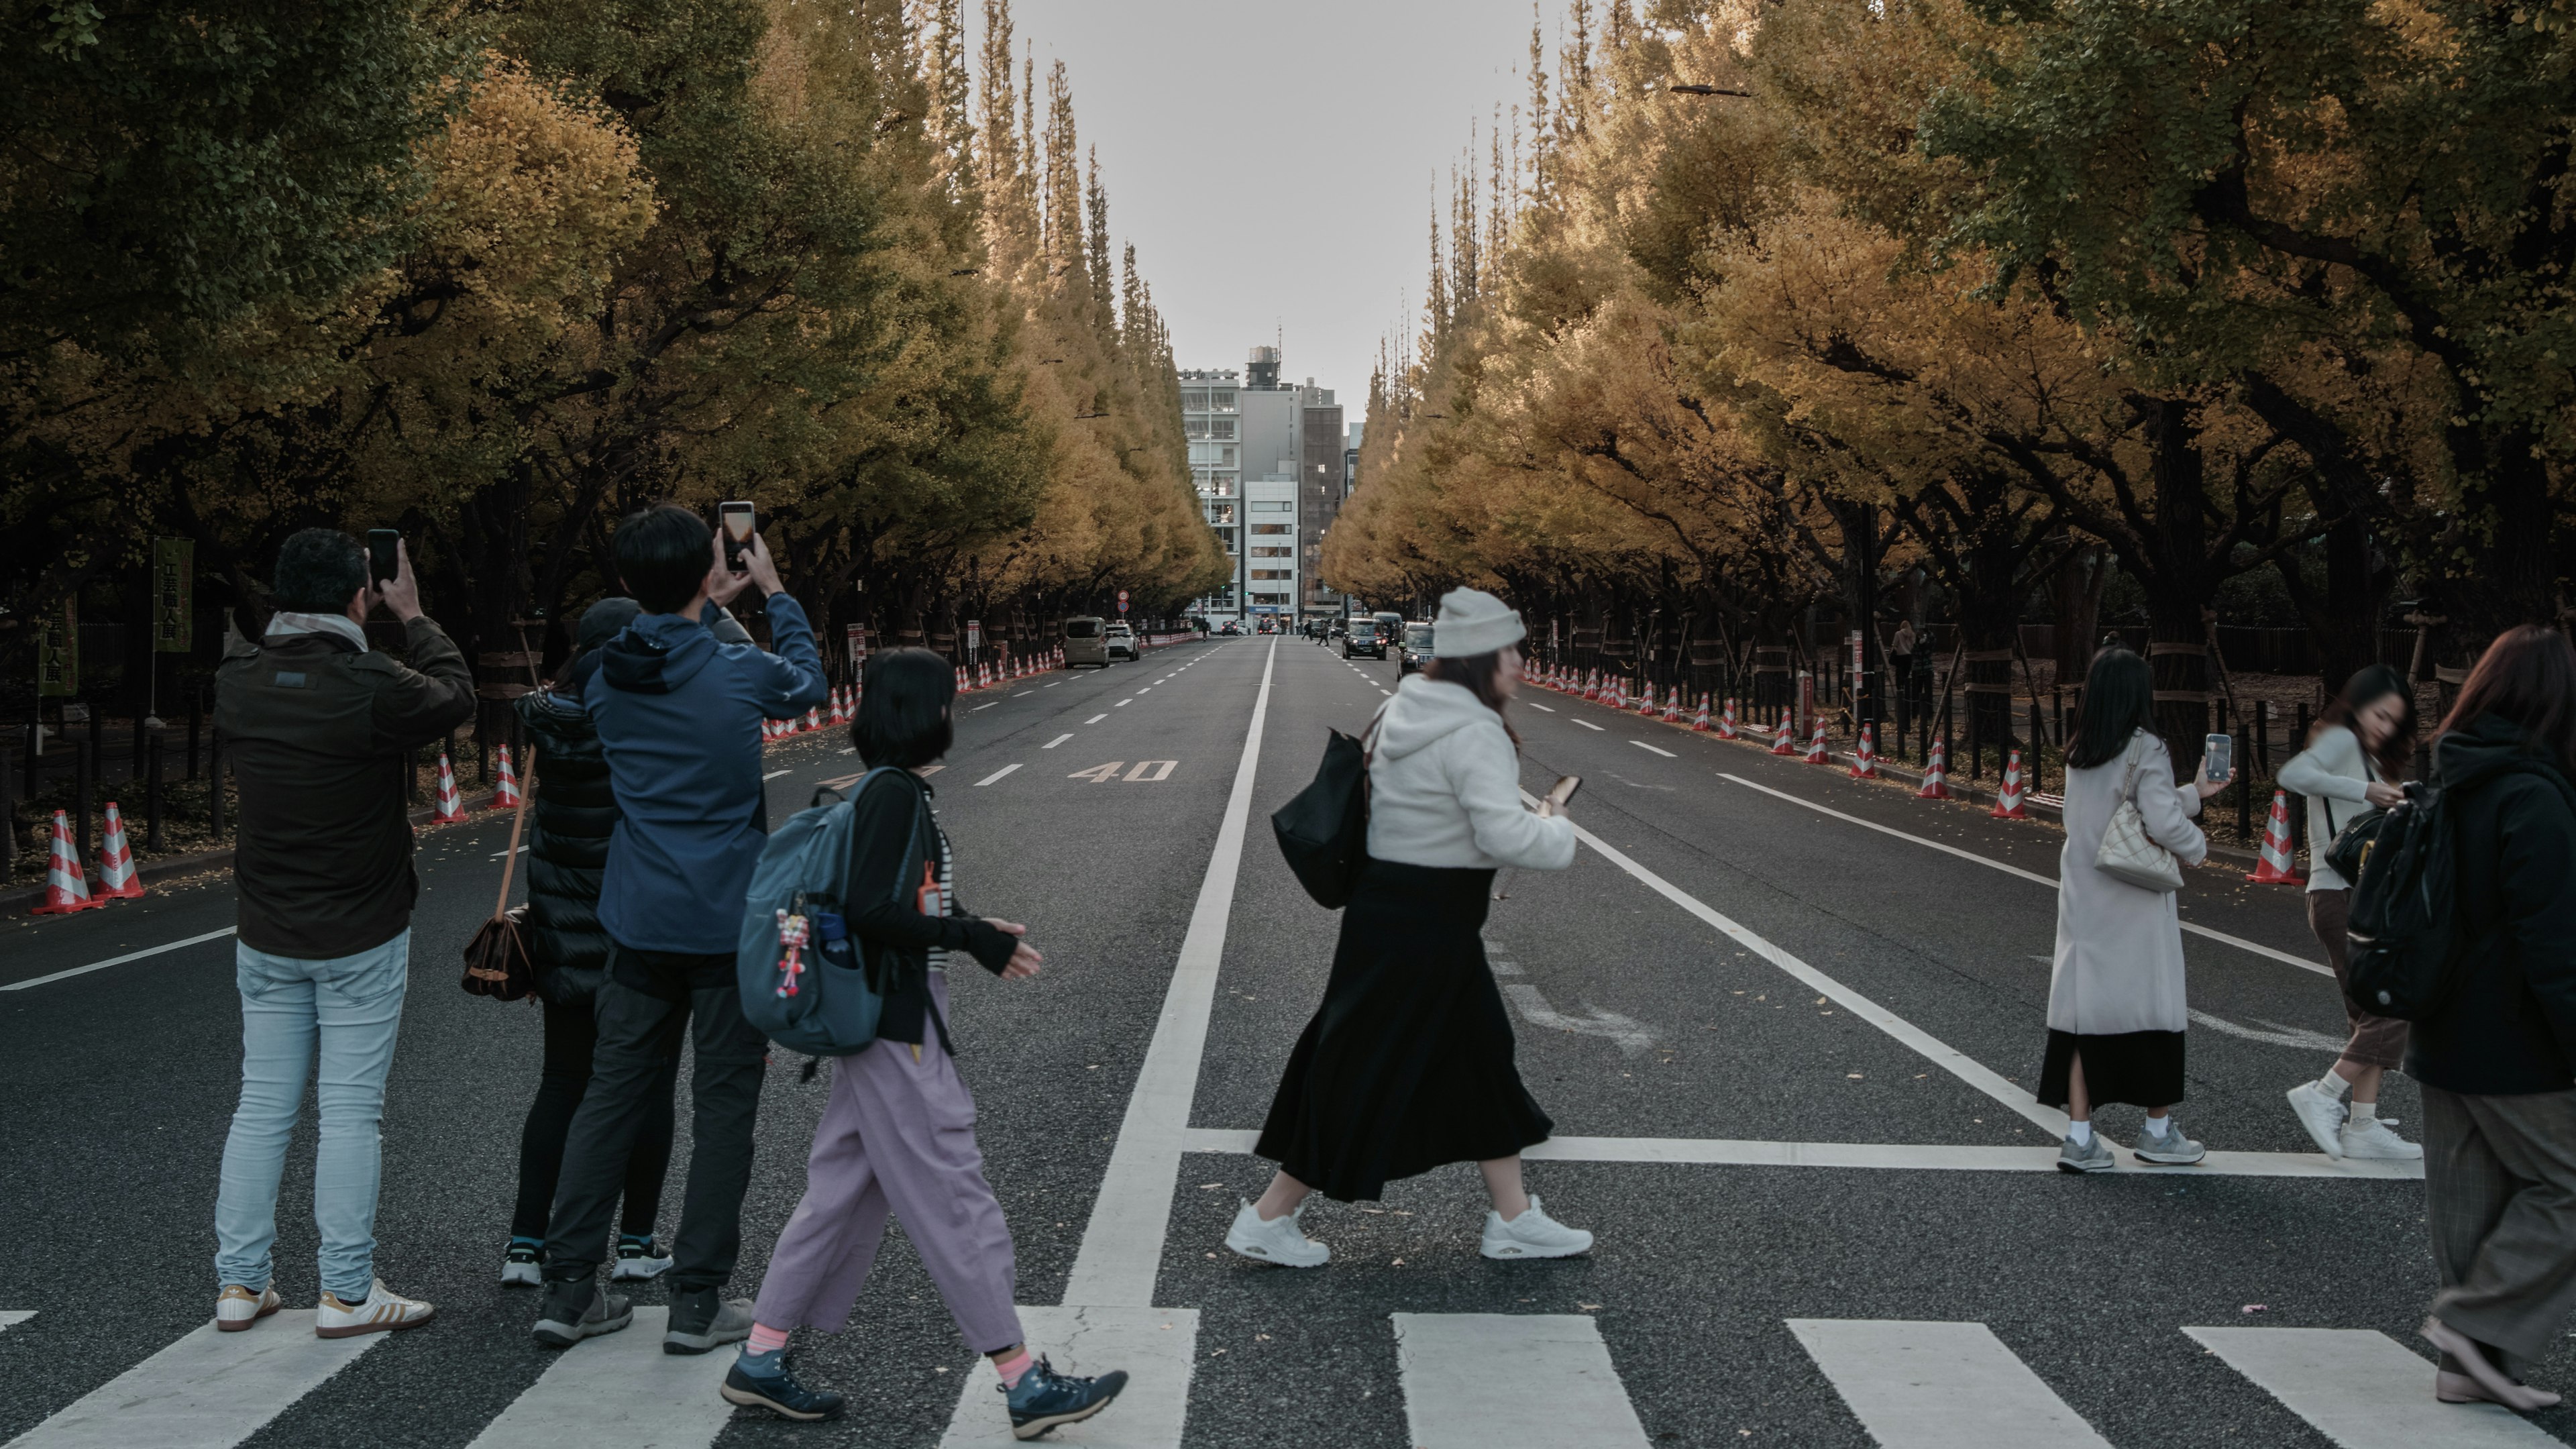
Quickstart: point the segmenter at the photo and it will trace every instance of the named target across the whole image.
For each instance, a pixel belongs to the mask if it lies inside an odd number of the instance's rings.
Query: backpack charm
[[[811,925],[807,916],[780,909],[776,911],[779,943],[784,953],[776,964],[781,978],[775,989],[775,996],[783,998],[799,995],[798,977],[807,970],[802,960],[802,950],[811,938]]]

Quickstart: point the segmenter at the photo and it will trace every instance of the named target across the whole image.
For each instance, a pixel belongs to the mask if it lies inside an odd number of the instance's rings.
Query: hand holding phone
[[[367,541],[371,583],[380,586],[394,579],[399,571],[399,551],[402,537],[397,529],[377,528],[368,530]]]
[[[2203,780],[2210,783],[2225,784],[2232,780],[2232,737],[2224,733],[2211,733],[2205,737]]]
[[[719,503],[718,512],[726,568],[731,572],[743,572],[742,554],[755,529],[754,505],[748,501],[728,501]]]
[[[1536,812],[1543,817],[1551,817],[1561,814],[1580,787],[1581,781],[1580,776],[1568,775],[1560,778],[1550,789]]]

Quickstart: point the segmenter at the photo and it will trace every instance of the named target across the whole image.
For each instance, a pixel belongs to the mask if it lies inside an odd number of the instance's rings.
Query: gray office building
[[[1233,558],[1234,586],[1199,599],[1196,611],[1214,623],[1272,617],[1293,621],[1302,614],[1337,612],[1341,597],[1323,586],[1315,571],[1322,539],[1347,495],[1349,475],[1343,410],[1329,389],[1283,383],[1279,348],[1254,347],[1245,370],[1182,370],[1179,380],[1194,479],[1206,515]]]

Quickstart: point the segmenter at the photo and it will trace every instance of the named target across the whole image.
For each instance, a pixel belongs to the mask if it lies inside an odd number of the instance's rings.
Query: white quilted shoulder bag
[[[2177,893],[2184,883],[2180,864],[2173,853],[2150,837],[2134,798],[2135,782],[2142,745],[2133,738],[2128,754],[2121,795],[2106,828],[2096,858],[2097,869],[2125,883],[2162,893]]]

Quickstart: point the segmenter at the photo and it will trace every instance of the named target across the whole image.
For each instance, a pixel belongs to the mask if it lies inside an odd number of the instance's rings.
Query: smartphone
[[[1549,790],[1546,799],[1559,810],[1563,810],[1580,788],[1581,780],[1579,776],[1569,775],[1560,778]]]
[[[724,556],[729,571],[742,572],[741,555],[754,530],[755,521],[753,504],[748,501],[728,501],[719,503],[718,513],[724,536]]]
[[[400,535],[398,530],[378,528],[368,530],[367,542],[370,564],[371,579],[378,586],[395,579],[399,572],[399,557]]]
[[[2232,778],[2232,736],[2222,733],[2211,733],[2205,737],[2204,780],[2213,783],[2224,783]]]

